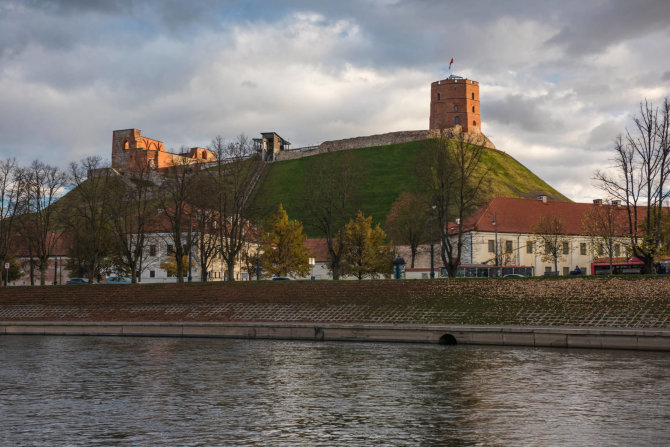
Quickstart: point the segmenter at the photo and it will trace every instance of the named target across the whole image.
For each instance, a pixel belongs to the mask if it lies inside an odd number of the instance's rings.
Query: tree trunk
[[[230,262],[228,263],[227,264],[228,280],[231,281],[235,281],[234,273],[234,269],[235,265],[234,262]]]
[[[46,269],[46,263],[42,259],[40,266],[40,285],[43,286],[45,285]]]
[[[331,268],[333,277],[333,280],[339,280],[339,262],[335,263],[335,262],[331,264]]]

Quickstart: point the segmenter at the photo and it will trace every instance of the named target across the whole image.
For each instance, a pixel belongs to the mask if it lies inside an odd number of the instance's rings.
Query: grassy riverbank
[[[87,286],[17,287],[0,290],[0,320],[45,321],[49,320],[110,321],[309,321],[445,324],[522,325],[670,328],[670,277],[634,277],[594,278],[584,277],[560,279],[484,279],[381,281],[313,281],[188,284],[157,284],[126,286],[91,285]]]

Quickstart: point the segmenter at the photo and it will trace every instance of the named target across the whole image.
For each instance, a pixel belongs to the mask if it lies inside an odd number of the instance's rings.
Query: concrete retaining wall
[[[438,343],[449,344],[454,341],[458,344],[576,348],[619,349],[670,351],[670,330],[534,327],[447,325],[390,325],[356,324],[264,323],[196,323],[150,322],[142,323],[116,322],[0,322],[0,335],[74,335],[204,337],[329,341],[403,342],[416,343]]]

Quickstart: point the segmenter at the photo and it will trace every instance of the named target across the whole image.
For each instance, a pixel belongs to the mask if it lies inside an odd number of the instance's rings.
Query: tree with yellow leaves
[[[381,276],[389,277],[392,273],[392,265],[393,255],[390,245],[385,241],[386,235],[379,225],[372,227],[372,216],[366,218],[359,209],[355,220],[350,220],[343,229],[344,257],[343,270],[345,274],[356,276],[360,280],[366,277],[375,278]]]
[[[278,211],[271,216],[268,231],[263,235],[261,263],[264,270],[273,276],[305,276],[309,274],[309,253],[304,243],[307,238],[303,231],[303,226],[298,220],[290,220],[281,203]]]

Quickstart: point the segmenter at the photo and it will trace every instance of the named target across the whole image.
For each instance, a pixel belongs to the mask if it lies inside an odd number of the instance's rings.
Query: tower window
[[[460,117],[456,116],[454,119],[455,124],[459,124],[460,122]]]
[[[441,98],[441,97],[440,93],[437,93],[437,100],[440,100]]]
[[[472,113],[475,113],[475,108],[473,105],[472,109]]]
[[[471,95],[472,100],[476,99],[475,98],[475,94],[473,92]]]
[[[454,111],[457,112],[458,112],[458,105],[454,105]]]
[[[123,144],[123,148],[126,150],[130,149],[129,148],[129,141],[127,140],[125,140]]]
[[[477,125],[476,121],[473,121],[473,126],[476,126]]]

